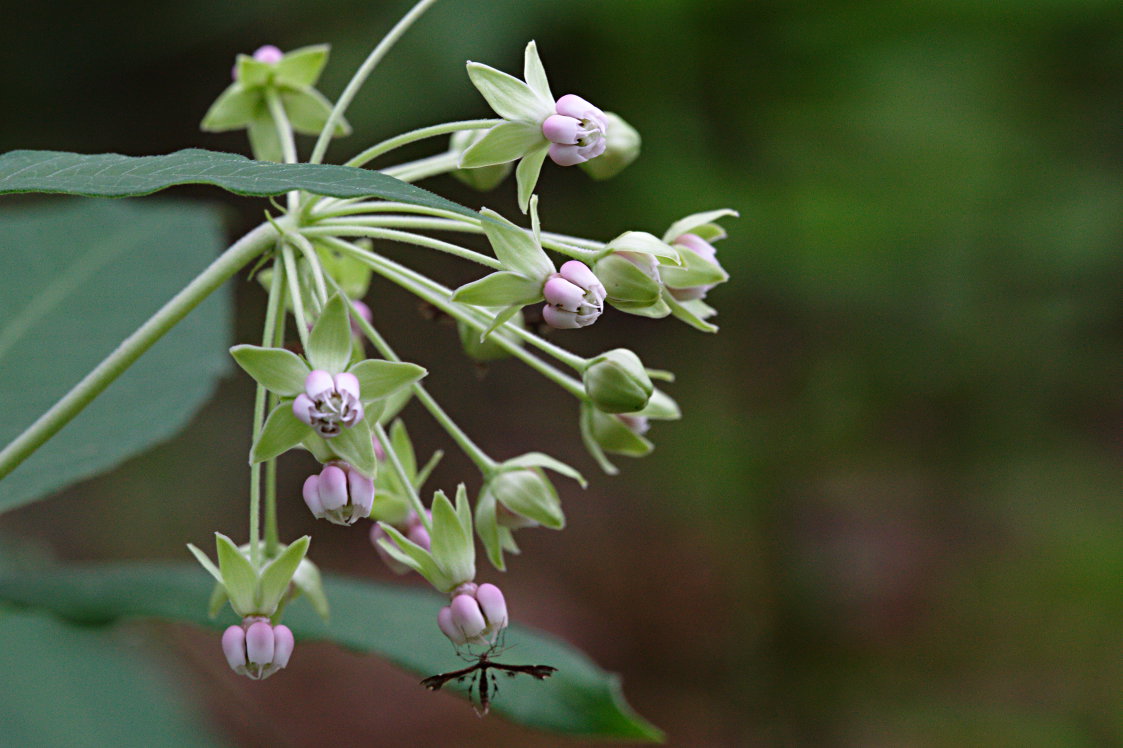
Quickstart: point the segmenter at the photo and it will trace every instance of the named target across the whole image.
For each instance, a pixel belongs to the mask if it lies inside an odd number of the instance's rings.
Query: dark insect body
[[[470,699],[474,687],[479,705],[476,711],[482,717],[489,712],[492,695],[498,692],[498,683],[494,671],[504,672],[511,678],[518,674],[527,674],[538,680],[543,680],[556,672],[557,668],[546,665],[513,665],[496,662],[490,659],[491,650],[477,656],[476,662],[465,668],[431,676],[421,681],[421,685],[432,691],[439,690],[450,681],[462,682],[468,678],[472,678],[467,690]]]

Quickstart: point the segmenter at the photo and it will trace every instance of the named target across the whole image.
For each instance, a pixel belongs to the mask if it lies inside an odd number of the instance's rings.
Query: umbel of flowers
[[[621,344],[592,357],[579,356],[526,327],[523,309],[539,303],[545,325],[560,331],[580,330],[618,312],[656,319],[673,316],[700,330],[716,332],[707,295],[727,278],[713,245],[726,234],[717,221],[736,213],[723,209],[694,214],[675,222],[661,237],[638,229],[603,242],[542,229],[535,189],[546,159],[561,167],[580,165],[593,180],[614,177],[639,155],[640,137],[631,124],[572,92],[555,98],[533,41],[524,50],[522,80],[485,64],[469,62],[467,76],[498,117],[438,124],[375,143],[345,164],[360,168],[406,144],[437,136],[451,137],[447,151],[381,168],[382,173],[408,183],[449,172],[479,190],[497,189],[514,169],[516,201],[530,222],[525,227],[487,208],[471,214],[371,197],[336,199],[292,192],[271,222],[277,235],[256,274],[269,295],[261,345],[235,345],[230,354],[257,385],[251,446],[250,541],[242,546],[216,532],[217,565],[195,546],[189,547],[217,584],[210,604],[213,616],[228,602],[240,621],[225,628],[220,649],[234,672],[260,680],[287,666],[294,651],[295,633],[280,621],[287,605],[302,595],[326,618],[328,607],[317,568],[306,558],[309,536],[284,545],[278,537],[276,502],[303,500],[313,517],[345,527],[363,523],[379,555],[397,573],[419,573],[445,601],[434,605],[433,626],[457,648],[495,646],[510,622],[507,600],[497,583],[477,578],[476,540],[496,572],[506,572],[508,556],[519,552],[515,534],[536,527],[562,531],[566,524],[562,498],[546,470],[587,485],[579,471],[539,451],[497,461],[470,437],[423,386],[426,368],[400,360],[389,339],[399,334],[362,301],[374,284],[398,286],[456,321],[461,349],[476,362],[515,359],[545,377],[577,400],[579,435],[604,472],[617,472],[607,454],[640,457],[652,452],[651,423],[681,417],[675,401],[655,385],[672,375],[647,367],[636,353]],[[234,79],[208,112],[202,126],[211,131],[246,128],[256,158],[296,162],[296,133],[320,134],[309,160],[318,164],[331,137],[349,132],[342,114],[358,86],[350,85],[337,106],[313,89],[329,56],[326,45],[285,52],[267,45],[236,60]],[[410,401],[436,421],[479,472],[457,486],[454,500],[423,488],[442,453],[420,464],[400,413]],[[449,288],[381,250],[390,242],[474,262],[488,270],[457,288]],[[302,453],[309,468],[298,496],[278,495],[273,471],[282,455]],[[448,236],[476,236],[476,249],[450,240]],[[480,489],[472,501],[467,486],[475,479]]]

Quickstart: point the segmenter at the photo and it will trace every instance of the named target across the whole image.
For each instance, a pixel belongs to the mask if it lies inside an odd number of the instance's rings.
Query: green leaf
[[[257,572],[249,561],[229,538],[221,533],[215,532],[218,561],[225,589],[234,610],[240,616],[262,613],[272,614],[273,611],[262,610],[256,604],[256,594],[258,577]]]
[[[218,631],[228,625],[229,618],[212,622],[205,616],[211,581],[193,565],[125,564],[83,565],[0,577],[0,600],[48,611],[72,622],[106,624],[124,619],[149,618],[189,622]],[[420,678],[462,666],[435,625],[436,612],[447,600],[431,592],[325,574],[324,587],[334,607],[332,625],[326,625],[306,606],[295,604],[286,609],[285,620],[298,641],[294,665],[304,656],[300,643],[317,640],[334,642],[351,650],[379,655]],[[565,734],[621,739],[660,740],[661,732],[630,710],[622,695],[618,677],[601,670],[581,653],[555,637],[515,624],[507,634],[507,643],[517,647],[519,661],[556,666],[558,672],[541,682],[520,678],[507,682],[492,704],[492,711],[520,724]]]
[[[550,107],[525,83],[510,75],[483,64],[469,61],[466,69],[473,84],[495,112],[505,119],[540,125],[552,112]]]
[[[51,746],[77,748],[81,746],[175,746],[183,748],[230,745],[213,732],[206,715],[189,710],[189,693],[180,693],[181,679],[174,675],[164,657],[147,657],[152,646],[139,646],[135,636],[121,637],[112,632],[75,627],[40,612],[16,611],[2,605],[0,615],[0,671],[7,675],[0,686],[0,742],[7,746]]]
[[[516,272],[506,271],[497,271],[460,287],[452,294],[451,301],[488,307],[506,306],[512,304],[524,305],[542,300],[542,282],[530,279]]]
[[[285,53],[282,59],[276,63],[274,77],[279,84],[296,87],[311,86],[317,82],[328,60],[330,46],[326,44],[319,44],[302,47]]]
[[[544,161],[548,153],[550,142],[546,142],[537,148],[527,153],[519,162],[516,168],[517,196],[520,209],[525,213],[527,212],[531,196],[534,191]]]
[[[201,129],[208,132],[220,132],[244,128],[265,109],[265,102],[260,90],[247,89],[239,83],[232,83],[211,106],[200,125]]]
[[[296,418],[292,410],[292,401],[284,401],[277,405],[269,415],[262,430],[252,448],[250,462],[254,464],[274,458],[301,443],[312,431],[310,427]]]
[[[281,90],[281,101],[294,131],[303,134],[318,134],[326,124],[333,107],[330,101],[315,89],[306,87]],[[351,134],[351,126],[342,119],[336,124],[333,137],[345,136]]]
[[[0,424],[0,446],[11,441],[211,262],[224,245],[219,216],[202,205],[175,201],[143,206],[128,202],[56,201],[0,210],[0,400],[8,409]],[[230,302],[225,288],[197,308],[51,440],[0,482],[0,512],[43,498],[73,482],[103,472],[171,437],[184,427],[229,369]]]
[[[65,152],[19,150],[0,155],[0,193],[40,192],[105,197],[122,197],[146,195],[175,185],[188,184],[210,184],[240,195],[263,197],[282,194],[294,190],[341,198],[371,196],[446,210],[477,219],[476,212],[415,186],[378,172],[339,165],[258,163],[239,155],[198,149],[185,149],[168,155],[133,157],[111,154],[86,155]]]
[[[261,573],[258,588],[258,605],[261,610],[270,611],[275,610],[288,589],[296,571],[306,554],[311,538],[306,535],[286,547],[284,551],[266,565]]]
[[[415,364],[406,362],[396,362],[374,359],[366,359],[352,366],[349,370],[359,380],[361,400],[366,403],[389,396],[401,388],[410,386],[427,375],[427,370]]]
[[[534,237],[532,232],[522,228],[509,221],[494,211],[485,208],[479,212],[485,218],[492,220],[483,222],[483,228],[496,256],[506,269],[520,274],[529,279],[536,279],[544,282],[547,276],[554,272],[553,264]]]
[[[309,335],[306,355],[313,368],[326,371],[333,375],[343,372],[350,362],[352,350],[352,341],[349,317],[342,298],[339,294],[335,294],[327,303]]]
[[[489,129],[482,138],[463,152],[458,167],[467,169],[483,167],[506,163],[520,158],[544,142],[545,138],[539,127],[529,123],[504,121]]]
[[[239,345],[231,348],[230,353],[237,363],[256,381],[270,391],[282,396],[291,397],[303,392],[305,381],[310,370],[306,362],[298,356],[287,349],[275,348],[266,348],[250,345]]]

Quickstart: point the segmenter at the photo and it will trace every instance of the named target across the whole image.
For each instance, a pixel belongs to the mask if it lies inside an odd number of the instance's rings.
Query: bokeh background
[[[564,485],[568,530],[521,533],[524,554],[502,581],[519,619],[561,635],[622,676],[630,702],[681,746],[1102,746],[1123,744],[1123,389],[1123,6],[1114,0],[953,0],[800,2],[796,0],[442,0],[385,62],[348,114],[357,134],[333,147],[336,161],[389,134],[439,121],[489,115],[462,69],[467,58],[517,72],[526,40],[537,39],[556,93],[575,92],[626,117],[645,136],[643,158],[608,184],[548,165],[539,189],[545,227],[606,240],[629,228],[657,232],[688,213],[726,206],[740,211],[718,253],[733,279],[710,294],[722,328],[717,336],[610,312],[591,330],[554,337],[583,353],[629,345],[650,365],[675,369],[684,420],[655,426],[656,453],[583,491]],[[330,41],[334,54],[320,87],[331,97],[408,2],[316,0],[65,3],[3,4],[0,147],[147,154],[194,146],[246,152],[240,135],[202,135],[196,123],[227,82],[233,56],[269,42],[287,48]],[[462,701],[423,692],[410,674],[324,645],[302,645],[286,673],[257,685],[228,673],[212,634],[179,627],[132,627],[118,635],[156,663],[155,680],[179,690],[202,735],[239,745],[424,745],[549,746],[582,744],[476,716]],[[215,528],[243,535],[251,388],[247,377],[232,375],[182,436],[107,475],[0,518],[0,533],[39,540],[61,559],[184,558],[184,542],[204,543]],[[425,318],[411,299],[379,284],[367,300],[401,352],[433,370],[429,386],[461,423],[498,457],[540,447],[594,474],[579,444],[574,402],[511,361],[480,371],[458,352],[454,328]],[[316,560],[326,569],[389,580],[362,532],[316,526]],[[283,464],[283,536],[313,530],[298,489],[310,466],[294,457]],[[425,184],[465,204],[516,214],[511,183],[483,197],[445,176]],[[228,203],[231,237],[260,220],[263,201],[226,199],[214,189],[180,189],[177,194]],[[239,342],[254,339],[263,301],[257,287],[238,282]],[[389,251],[455,285],[475,271],[407,249]],[[422,412],[411,407],[406,417],[420,451],[450,446]],[[466,461],[450,453],[432,483],[449,489],[470,473]]]

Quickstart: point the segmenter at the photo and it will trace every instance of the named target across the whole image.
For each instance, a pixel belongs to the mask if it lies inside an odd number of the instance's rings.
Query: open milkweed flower
[[[552,161],[561,166],[571,166],[588,161],[603,154],[607,147],[608,120],[603,112],[584,99],[573,94],[567,94],[558,99],[555,105],[555,113],[546,118],[542,124],[543,135],[551,142],[548,153]]]
[[[285,625],[273,625],[266,617],[246,617],[240,625],[232,625],[225,630],[221,640],[223,652],[231,669],[254,680],[263,680],[287,665],[294,650],[295,642],[291,630]]]
[[[581,261],[571,260],[564,263],[557,273],[552,274],[542,287],[546,305],[543,310],[543,319],[552,327],[560,329],[575,329],[593,324],[601,315],[606,295],[605,289],[595,274]]]
[[[343,525],[351,525],[359,519],[369,517],[375,496],[375,488],[372,480],[345,463],[334,463],[325,466],[320,473],[309,476],[304,483],[302,492],[306,505],[317,519],[326,519],[334,524]]]
[[[457,588],[451,596],[450,604],[439,611],[437,619],[439,629],[458,647],[467,644],[489,645],[494,643],[509,621],[507,605],[503,593],[497,586],[487,583],[482,584],[468,583]]]

